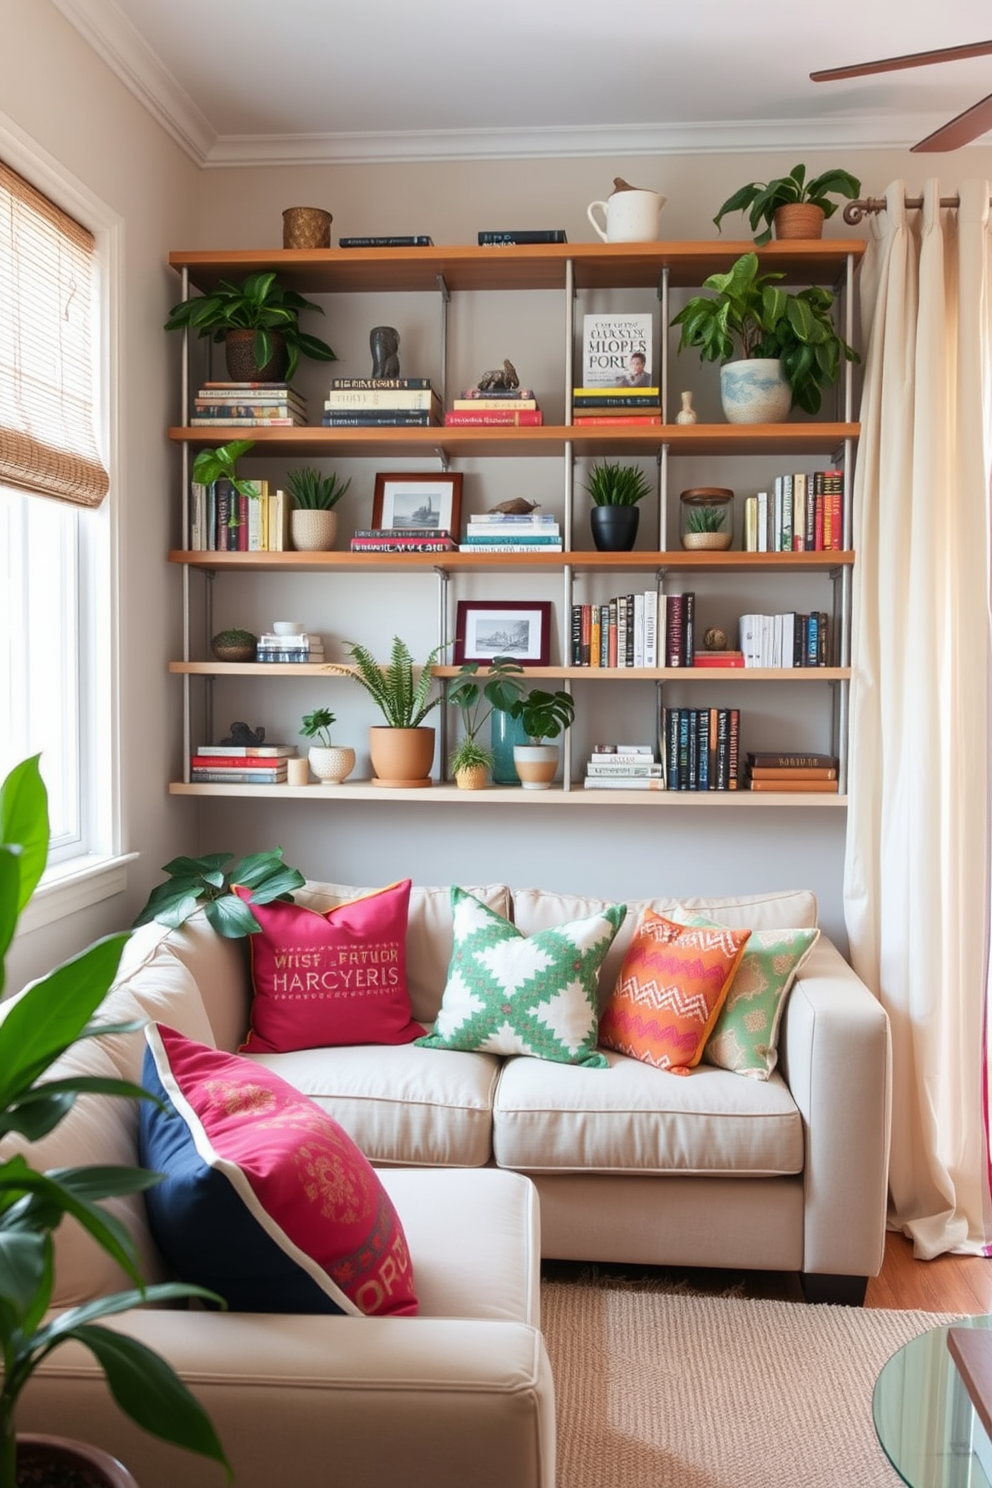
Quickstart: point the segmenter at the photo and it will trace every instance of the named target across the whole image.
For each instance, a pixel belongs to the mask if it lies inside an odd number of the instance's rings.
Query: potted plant
[[[191,470],[191,481],[204,486],[211,486],[221,480],[226,480],[235,491],[249,499],[259,499],[259,488],[257,482],[237,476],[237,461],[253,447],[255,440],[232,440],[220,446],[200,450],[195,457]],[[231,501],[228,508],[227,527],[237,528],[239,524],[239,503]]]
[[[739,257],[727,272],[711,274],[702,285],[715,294],[692,296],[670,324],[682,327],[678,350],[696,346],[703,361],[721,361],[721,393],[725,416],[733,423],[781,422],[794,404],[814,415],[821,407],[821,388],[838,382],[842,359],[858,362],[858,355],[838,333],[832,320],[833,293],[815,285],[793,294],[780,287],[781,271],[760,272],[757,253],[749,252]]]
[[[293,500],[293,509],[290,515],[290,531],[294,548],[300,551],[327,551],[333,548],[337,532],[337,514],[334,509],[350,486],[350,478],[342,482],[336,474],[322,475],[316,468],[304,467],[287,472],[287,485]]]
[[[556,739],[573,723],[575,706],[572,696],[563,690],[551,692],[535,688],[516,698],[507,711],[521,723],[530,743],[514,745],[514,763],[522,784],[525,789],[548,789],[554,777],[559,757],[558,745],[543,742]]]
[[[337,718],[328,708],[319,708],[303,716],[300,732],[305,737],[317,741],[309,747],[308,755],[309,765],[315,776],[325,785],[337,785],[343,782],[354,768],[356,757],[354,748],[347,746],[336,746],[332,743],[330,731]]]
[[[348,676],[363,687],[379,708],[385,721],[383,725],[370,727],[370,751],[374,774],[372,784],[383,787],[423,788],[432,786],[430,772],[434,756],[435,730],[423,721],[441,701],[441,695],[429,696],[434,679],[432,669],[443,647],[435,647],[427,657],[418,680],[414,679],[414,664],[408,646],[399,636],[393,636],[388,664],[381,665],[366,647],[358,643],[347,643],[353,667],[331,664],[328,669]]]
[[[250,662],[255,660],[257,648],[257,638],[254,633],[242,628],[233,627],[222,630],[211,638],[211,650],[215,658],[222,662]]]
[[[696,487],[682,491],[680,495],[680,541],[684,550],[725,550],[731,547],[733,539],[733,492],[730,488]]]
[[[588,487],[593,504],[590,514],[590,524],[596,549],[603,551],[628,551],[633,548],[638,530],[639,512],[637,504],[650,490],[649,482],[642,469],[633,465],[623,465],[618,462],[605,461],[591,468]]]
[[[807,180],[805,165],[797,164],[787,176],[764,182],[753,182],[741,187],[723,203],[713,220],[719,231],[723,216],[735,211],[748,212],[749,222],[756,245],[763,246],[771,240],[773,228],[776,239],[817,239],[821,237],[823,222],[837,211],[839,203],[830,200],[831,195],[854,200],[860,195],[861,182],[844,169],[834,168]],[[763,221],[766,225],[763,231],[757,231]]]
[[[137,1167],[91,1167],[42,1172],[28,1162],[30,1143],[47,1135],[68,1115],[79,1095],[88,1091],[128,1099],[150,1099],[145,1090],[125,1080],[79,1076],[45,1078],[60,1056],[80,1039],[133,1031],[138,1024],[101,1025],[93,1020],[113,982],[127,933],[105,937],[42,978],[10,1003],[0,1027],[0,1133],[15,1137],[16,1148],[0,1164],[0,1431],[0,1488],[15,1488],[17,1473],[16,1410],[20,1394],[39,1365],[62,1343],[73,1338],[93,1352],[121,1409],[144,1430],[201,1454],[231,1469],[208,1416],[168,1363],[126,1334],[99,1326],[99,1320],[142,1305],[199,1297],[221,1304],[219,1297],[198,1287],[176,1283],[144,1285],[136,1243],[125,1225],[98,1201],[154,1187],[160,1176]],[[49,837],[47,795],[36,756],[17,764],[0,787],[0,992],[4,981],[4,962],[20,916],[32,896],[45,866]],[[134,1288],[49,1314],[54,1280],[53,1231],[70,1215],[134,1282]],[[107,1455],[97,1452],[93,1461],[85,1444],[54,1440],[55,1456],[62,1465],[58,1477],[36,1476],[31,1481],[90,1486],[120,1480],[99,1475]],[[28,1437],[33,1461],[45,1438]]]
[[[230,853],[211,854],[201,858],[177,857],[162,867],[169,877],[152,891],[146,904],[133,923],[134,928],[154,920],[174,928],[181,926],[202,904],[207,921],[218,934],[231,939],[257,933],[261,928],[250,907],[251,903],[266,904],[277,900],[292,901],[292,889],[304,886],[306,880],[301,873],[283,862],[281,847],[246,856],[232,863]],[[251,889],[250,901],[245,901],[233,892],[233,884]]]
[[[448,702],[459,708],[464,734],[449,756],[448,767],[461,789],[478,789],[485,786],[487,774],[495,767],[493,750],[479,743],[478,734],[484,724],[496,712],[508,712],[522,692],[521,676],[523,669],[508,657],[498,655],[488,664],[486,680],[480,684],[476,679],[481,664],[474,662],[464,663],[448,690]]]
[[[233,381],[292,381],[301,355],[320,361],[336,361],[336,355],[326,342],[300,329],[299,316],[302,309],[323,313],[323,308],[280,284],[273,270],[248,275],[239,285],[223,278],[206,294],[181,301],[170,310],[165,330],[189,329],[217,343],[224,343],[228,375]]]

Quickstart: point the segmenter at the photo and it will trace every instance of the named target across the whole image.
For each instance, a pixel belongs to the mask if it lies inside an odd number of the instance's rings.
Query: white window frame
[[[123,225],[119,216],[30,138],[7,116],[0,112],[0,154],[11,167],[94,234],[98,281],[95,295],[99,361],[96,406],[99,442],[110,477],[110,492],[98,509],[81,511],[79,552],[81,601],[79,619],[81,755],[84,761],[80,785],[80,806],[83,835],[77,851],[50,862],[33,897],[20,918],[19,931],[25,934],[122,892],[127,887],[127,864],[138,855],[124,852],[120,737],[119,546],[120,397],[113,392],[123,387],[121,338],[122,250]]]

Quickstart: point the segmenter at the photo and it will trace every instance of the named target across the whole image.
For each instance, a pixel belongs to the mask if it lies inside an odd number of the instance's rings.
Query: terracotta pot
[[[488,782],[488,769],[485,765],[468,766],[457,771],[455,777],[456,783],[459,789],[468,790],[475,790],[486,789]]]
[[[285,380],[288,366],[288,352],[283,335],[276,331],[270,331],[273,348],[273,353],[266,365],[260,368],[256,363],[254,349],[254,329],[233,329],[225,332],[225,357],[229,378],[233,381],[265,381],[280,382]]]
[[[108,1453],[89,1444],[48,1435],[19,1433],[17,1437],[17,1481],[20,1488],[138,1488],[137,1480],[118,1460]]]
[[[546,744],[536,745],[514,745],[514,764],[523,789],[549,789],[557,769],[559,754],[558,746],[554,744]]]
[[[824,220],[823,209],[811,203],[790,203],[776,209],[773,215],[773,222],[775,238],[780,240],[813,239],[821,239]]]
[[[324,746],[314,745],[309,748],[308,755],[309,767],[322,785],[337,785],[343,782],[354,769],[356,758],[355,749],[349,746]]]
[[[413,728],[391,728],[383,726],[372,726],[369,731],[370,751],[374,775],[372,783],[377,786],[399,788],[423,788],[432,786],[431,770],[433,762],[435,745],[435,728],[424,726]]]
[[[293,509],[290,514],[290,536],[294,548],[299,551],[328,551],[333,549],[337,533],[338,515],[336,511],[323,509]]]

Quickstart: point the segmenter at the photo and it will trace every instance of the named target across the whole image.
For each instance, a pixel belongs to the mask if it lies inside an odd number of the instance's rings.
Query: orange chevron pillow
[[[613,993],[600,1019],[599,1044],[677,1075],[686,1075],[698,1062],[725,1000],[751,930],[680,925],[646,908],[624,958]]]

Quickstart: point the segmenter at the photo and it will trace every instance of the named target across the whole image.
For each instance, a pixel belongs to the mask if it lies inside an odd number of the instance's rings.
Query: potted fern
[[[372,784],[382,787],[424,788],[432,785],[431,772],[435,747],[435,729],[423,722],[441,702],[441,693],[430,696],[434,681],[433,668],[443,647],[436,647],[429,653],[417,679],[411,652],[400,636],[393,636],[388,663],[380,664],[368,648],[359,643],[347,643],[353,666],[331,664],[328,669],[349,676],[365,690],[380,710],[385,723],[369,729],[370,752],[374,774]]]
[[[299,551],[328,551],[333,549],[337,533],[338,515],[335,508],[350,486],[350,479],[342,481],[334,472],[324,476],[316,468],[304,467],[287,472],[286,480],[293,503],[290,519],[290,532],[294,548]]]

